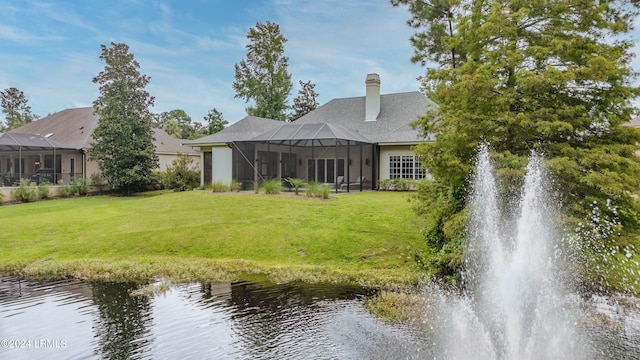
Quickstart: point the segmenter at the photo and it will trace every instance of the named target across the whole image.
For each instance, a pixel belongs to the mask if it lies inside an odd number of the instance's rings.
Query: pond
[[[432,341],[437,337],[428,330],[388,324],[374,317],[363,308],[363,300],[372,294],[371,290],[347,286],[295,284],[276,284],[265,282],[249,282],[173,285],[166,291],[151,296],[131,294],[140,285],[125,283],[86,282],[75,280],[45,281],[27,281],[8,276],[0,276],[0,359],[173,359],[177,358],[258,359],[405,359],[445,358]],[[594,344],[590,359],[640,359],[640,306],[636,298],[613,304],[608,298],[593,297],[584,303],[597,321],[581,321],[581,327]]]
[[[60,358],[65,359],[108,358],[137,359],[214,358],[251,359],[357,359],[421,358],[419,349],[428,347],[427,341],[419,332],[400,326],[386,325],[362,308],[362,299],[371,292],[358,287],[310,285],[280,285],[263,282],[246,282],[211,284],[189,284],[172,286],[166,292],[152,296],[134,296],[130,293],[140,285],[116,283],[88,283],[74,280],[52,281],[20,281],[12,277],[0,277],[0,359]]]

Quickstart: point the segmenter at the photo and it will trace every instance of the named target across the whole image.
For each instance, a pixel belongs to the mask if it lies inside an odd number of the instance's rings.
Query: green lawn
[[[2,206],[0,212],[4,224],[1,236],[0,271],[11,271],[33,276],[72,276],[89,279],[140,280],[164,276],[184,281],[233,279],[250,274],[265,274],[277,280],[340,281],[377,284],[384,283],[398,284],[416,281],[421,274],[411,257],[411,252],[426,250],[406,193],[386,192],[370,192],[333,195],[331,200],[310,199],[303,196],[256,195],[252,193],[213,193],[206,191],[192,191],[183,193],[163,192],[131,197],[96,196]]]

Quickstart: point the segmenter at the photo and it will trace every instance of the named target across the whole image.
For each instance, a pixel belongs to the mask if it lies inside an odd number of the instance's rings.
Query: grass
[[[0,255],[0,271],[39,277],[74,277],[87,279],[147,281],[155,277],[166,277],[174,281],[233,280],[249,274],[266,275],[277,281],[347,282],[375,286],[394,286],[416,282],[422,274],[411,258],[411,250],[425,251],[424,241],[417,226],[405,193],[370,192],[339,195],[327,201],[301,197],[256,195],[250,192],[215,194],[208,191],[156,192],[134,197],[93,196],[0,207],[0,213],[6,225],[0,237],[4,249]]]

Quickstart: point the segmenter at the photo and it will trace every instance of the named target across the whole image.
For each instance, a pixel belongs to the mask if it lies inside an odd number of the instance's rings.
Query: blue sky
[[[125,0],[69,1],[41,0],[12,1],[0,0],[0,89],[16,87],[25,93],[33,112],[41,116],[68,108],[88,106],[99,96],[98,86],[91,81],[105,66],[99,58],[101,45],[116,42],[126,43],[140,65],[140,72],[151,77],[147,90],[156,98],[153,113],[183,108],[193,120],[199,121],[215,106],[230,123],[244,118],[247,104],[241,99],[233,98],[234,65],[246,56],[246,33],[258,22],[272,21],[280,25],[282,34],[288,39],[285,48],[294,87],[290,98],[297,96],[298,80],[315,82],[321,104],[338,97],[363,96],[365,92],[364,82],[367,73],[376,72],[381,75],[382,93],[388,93],[419,90],[417,79],[425,70],[409,61],[412,51],[408,38],[412,32],[406,24],[409,14],[406,8],[393,8],[387,0],[299,0],[232,1],[192,0],[175,1]]]
[[[154,113],[182,108],[194,121],[199,121],[215,106],[231,124],[244,117],[247,104],[241,99],[233,98],[234,65],[245,57],[246,33],[258,22],[272,21],[280,25],[282,34],[288,39],[285,48],[294,87],[290,98],[297,96],[298,80],[315,82],[321,104],[338,97],[364,96],[366,73],[376,72],[381,75],[382,93],[389,93],[419,90],[419,83],[415,79],[426,71],[409,60],[413,51],[408,40],[413,31],[405,24],[410,15],[405,7],[393,8],[387,0],[248,0],[240,1],[218,0],[59,0],[0,0],[0,89],[16,87],[24,92],[34,113],[42,116],[68,108],[90,106],[99,94],[97,85],[90,80],[105,67],[99,58],[101,45],[116,42],[126,43],[140,65],[140,72],[151,77],[147,90],[155,97]],[[636,57],[633,64],[635,70],[640,72],[640,60]]]

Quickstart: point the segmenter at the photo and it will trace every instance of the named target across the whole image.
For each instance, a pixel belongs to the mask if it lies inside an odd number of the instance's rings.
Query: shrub
[[[397,178],[393,180],[393,186],[396,191],[407,191],[410,189],[411,185],[411,181],[408,179],[401,178]]]
[[[53,196],[50,190],[50,188],[51,184],[47,182],[44,182],[38,185],[38,197],[41,199],[51,199]]]
[[[230,186],[226,184],[221,181],[217,181],[211,184],[211,188],[213,192],[224,192],[229,191]]]
[[[378,181],[378,188],[381,190],[388,191],[386,190],[391,190],[393,183],[391,179],[382,179]]]
[[[17,189],[14,190],[13,194],[15,201],[26,202],[32,202],[38,200],[38,192],[36,186],[36,184],[31,182],[27,179],[21,179],[20,183]]]
[[[320,191],[319,196],[324,199],[328,199],[329,197],[330,190],[329,186],[323,185],[320,186]]]
[[[167,167],[163,177],[163,184],[165,188],[174,190],[175,191],[179,191],[192,190],[200,186],[200,173],[192,166],[193,158],[186,154],[178,153],[178,158],[173,161],[171,165]]]
[[[72,192],[78,195],[82,196],[87,194],[88,192],[88,187],[86,181],[82,178],[71,178],[71,180]]]
[[[64,183],[64,182],[61,178],[58,182],[58,195],[61,197],[65,198],[69,197],[73,195],[75,191],[73,185]]]
[[[329,186],[320,184],[315,182],[310,182],[312,183],[309,183],[307,188],[305,192],[307,197],[317,197],[325,199],[329,199],[330,188]]]
[[[3,204],[4,200],[4,193],[2,192],[0,192],[0,206]]]
[[[265,192],[265,194],[279,194],[281,191],[281,187],[282,187],[281,183],[279,179],[273,179],[266,181],[263,183],[263,187]]]
[[[102,193],[108,189],[109,185],[106,179],[99,173],[94,173],[90,175],[90,186],[100,193]]]
[[[230,185],[230,191],[234,191],[239,192],[242,188],[242,183],[238,181],[233,180]]]
[[[315,182],[311,182],[309,183],[308,183],[306,188],[305,193],[307,197],[314,197],[319,191],[319,184]]]

